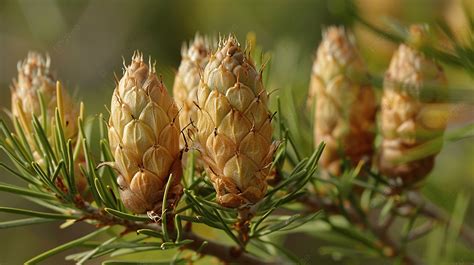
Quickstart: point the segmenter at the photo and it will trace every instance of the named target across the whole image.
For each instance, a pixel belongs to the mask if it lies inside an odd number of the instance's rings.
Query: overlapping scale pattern
[[[44,56],[35,52],[29,52],[26,59],[19,62],[17,66],[18,74],[17,80],[14,80],[12,88],[12,112],[13,116],[18,118],[26,131],[31,133],[33,131],[31,122],[34,115],[40,120],[44,120],[48,121],[49,125],[53,124],[55,117],[55,110],[57,106],[56,81],[50,72],[50,60],[49,56]],[[77,134],[77,124],[78,108],[64,89],[62,95],[63,103],[65,107],[64,116],[65,134],[66,138],[74,139]],[[42,117],[41,106],[39,95],[40,94],[45,105],[46,117]],[[32,148],[34,149],[35,145],[31,134],[27,134]]]
[[[109,139],[111,149],[114,153],[115,161],[114,166],[119,173],[118,182],[120,189],[121,198],[125,206],[134,213],[143,213],[161,207],[166,183],[170,175],[173,174],[172,185],[167,198],[171,203],[180,197],[183,188],[180,183],[182,168],[181,170],[179,143],[180,129],[178,118],[178,110],[173,100],[168,94],[165,86],[157,77],[154,68],[144,63],[142,54],[135,53],[129,66],[124,69],[124,74],[113,93],[111,104],[111,114],[109,122]]]
[[[388,70],[385,75],[384,84],[384,91],[381,103],[381,129],[383,137],[379,159],[379,167],[382,173],[394,178],[400,177],[404,186],[414,184],[421,180],[432,170],[436,154],[440,151],[442,146],[438,144],[431,145],[429,152],[423,155],[416,155],[415,150],[424,144],[443,135],[448,118],[446,106],[438,103],[421,101],[420,96],[423,89],[430,88],[442,89],[446,87],[446,78],[440,65],[425,56],[414,47],[402,43],[393,56]],[[422,41],[428,29],[420,25],[415,25],[410,28],[412,39]]]
[[[223,206],[236,208],[244,205],[258,202],[265,194],[267,187],[266,178],[268,174],[273,152],[271,116],[267,106],[268,96],[263,86],[261,75],[256,69],[252,61],[241,48],[235,37],[230,36],[227,40],[221,42],[216,53],[212,54],[201,81],[197,96],[199,109],[197,125],[198,130],[197,141],[210,178],[217,192],[217,201]]]
[[[196,105],[197,99],[197,93],[202,73],[208,62],[211,50],[211,44],[207,38],[196,33],[194,40],[187,45],[183,45],[181,52],[182,59],[176,76],[173,88],[173,96],[180,110],[179,119],[181,128],[186,128],[185,135],[189,146],[192,146],[192,142],[195,136],[196,131],[191,122],[195,124],[197,120],[197,109]],[[184,138],[180,138],[180,147],[184,149]]]
[[[317,56],[313,65],[308,99],[307,103],[308,107],[315,110],[314,119],[314,141],[316,146],[323,141],[327,144],[320,160],[321,164],[326,171],[334,175],[341,175],[342,160],[348,158],[353,165],[364,159],[369,162],[373,153],[373,142],[375,135],[376,98],[368,80],[368,73],[364,63],[356,48],[353,36],[343,28],[332,26],[324,32],[322,41],[317,51]]]

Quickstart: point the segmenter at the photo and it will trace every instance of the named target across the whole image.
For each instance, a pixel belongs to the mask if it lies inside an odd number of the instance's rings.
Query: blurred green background
[[[353,21],[347,14],[347,1],[341,0],[244,0],[134,1],[24,0],[18,1],[0,0],[0,109],[10,109],[10,86],[16,74],[16,65],[31,49],[51,55],[53,71],[78,101],[83,99],[89,116],[106,111],[114,86],[114,71],[119,77],[122,72],[122,56],[128,63],[134,50],[138,49],[158,61],[158,72],[162,74],[168,88],[172,87],[174,75],[180,60],[180,48],[183,42],[191,39],[196,32],[213,35],[233,33],[244,43],[247,32],[255,32],[259,46],[271,54],[267,90],[293,89],[298,103],[303,102],[308,84],[312,61],[324,27],[332,24],[345,25],[353,29],[362,53],[374,75],[381,76],[386,69],[393,51],[398,46],[375,35]],[[382,28],[387,28],[385,21],[393,19],[405,25],[416,22],[431,22],[444,18],[461,38],[465,37],[465,22],[460,14],[460,1],[414,0],[360,0],[355,2],[362,17]],[[453,206],[457,194],[462,191],[472,194],[474,189],[474,142],[471,138],[453,143],[447,143],[438,158],[436,166],[423,189],[424,194],[449,211]],[[62,230],[58,229],[58,223],[0,230],[0,264],[19,264],[32,256],[83,234],[91,228],[86,225],[78,225]],[[361,260],[336,259],[321,252],[317,249],[326,243],[316,235],[305,230],[282,239],[283,244],[300,258],[303,264],[367,264]],[[472,78],[461,70],[445,67],[450,85],[474,90]],[[459,113],[451,120],[450,129],[474,122],[473,106],[465,105],[456,109]],[[0,193],[0,205],[23,208],[32,207],[28,201],[18,199],[9,194]],[[472,196],[465,222],[472,225],[474,221],[474,205]],[[18,181],[3,170],[0,174],[0,181],[14,183]],[[63,254],[44,264],[66,264]],[[422,257],[426,241],[420,240],[413,245],[420,248]],[[0,213],[0,220],[10,220],[15,216]],[[159,258],[160,253],[148,254]]]

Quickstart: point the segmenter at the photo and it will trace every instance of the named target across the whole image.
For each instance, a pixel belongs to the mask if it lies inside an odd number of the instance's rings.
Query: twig
[[[395,215],[391,214],[393,213],[388,213],[389,215],[386,219],[384,223],[380,225],[381,227],[384,231],[388,231],[388,230],[395,220]]]
[[[413,230],[408,234],[407,239],[408,241],[412,241],[417,239],[425,235],[431,231],[433,231],[432,230],[436,224],[436,220],[435,222],[433,219],[431,219]]]
[[[183,248],[195,251],[199,251],[200,254],[213,256],[226,263],[245,264],[254,265],[279,264],[274,262],[267,262],[249,253],[241,251],[234,247],[225,245],[211,240],[205,239],[189,230],[183,233],[183,239],[189,239],[194,241],[183,246]],[[82,219],[96,220],[101,225],[120,225],[126,228],[125,232],[121,233],[123,234],[141,229],[152,229],[158,231],[162,228],[155,223],[138,223],[118,218],[91,206],[85,203],[82,209],[87,215]],[[203,248],[202,246],[204,242],[208,243]]]
[[[253,216],[249,207],[245,207],[238,210],[238,220],[236,224],[234,226],[238,233],[238,239],[243,243],[241,244],[245,247],[249,240],[250,224],[250,220],[251,220]]]
[[[192,232],[188,232],[184,234],[184,238],[193,240],[193,242],[189,244],[183,246],[184,248],[196,251],[200,249],[200,254],[213,256],[216,257],[222,261],[227,263],[238,264],[254,265],[275,264],[279,264],[274,262],[266,262],[248,253],[239,251],[235,248],[218,243],[210,240],[206,240]],[[207,244],[202,250],[201,247],[205,240]]]
[[[414,207],[420,207],[420,213],[428,217],[436,220],[440,222],[445,224],[449,224],[450,218],[446,211],[445,211],[429,201],[422,198],[422,196],[417,192],[408,192],[407,197],[407,202]],[[474,248],[474,231],[470,227],[462,223],[460,231],[460,236],[466,244],[472,248]]]
[[[404,261],[404,264],[411,265],[417,265],[424,264],[421,259],[414,255],[411,255],[407,253],[402,253],[401,247],[399,243],[394,240],[387,232],[386,228],[378,225],[374,222],[372,218],[369,218],[369,230],[386,246],[390,248],[392,253],[387,253],[391,257],[402,256],[402,260]]]

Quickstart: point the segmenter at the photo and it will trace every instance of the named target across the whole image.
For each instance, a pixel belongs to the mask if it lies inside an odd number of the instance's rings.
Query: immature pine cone
[[[114,153],[115,161],[114,166],[119,173],[117,181],[120,187],[121,198],[125,206],[134,213],[142,213],[154,210],[159,210],[162,204],[165,186],[171,173],[173,177],[167,199],[172,203],[178,199],[183,191],[180,182],[182,173],[179,146],[180,127],[178,119],[178,110],[163,83],[157,78],[154,67],[149,66],[143,62],[143,55],[137,52],[133,57],[130,65],[124,69],[124,75],[117,85],[112,97],[111,106],[111,114],[109,122],[109,132],[110,146]]]
[[[21,126],[25,132],[25,135],[36,162],[43,166],[44,162],[41,151],[34,141],[34,132],[32,124],[33,116],[36,116],[40,121],[47,120],[47,137],[50,143],[54,143],[55,112],[57,105],[56,81],[50,72],[50,60],[49,56],[44,57],[40,54],[35,52],[29,52],[27,58],[23,61],[19,62],[17,66],[18,72],[18,80],[14,80],[11,90],[12,96],[12,114],[14,118],[18,118]],[[64,109],[64,118],[63,125],[66,139],[72,139],[73,144],[76,142],[78,133],[77,120],[79,112],[77,104],[75,104],[65,89],[62,89],[62,98]],[[79,163],[84,163],[84,155],[80,153],[75,167],[76,183],[77,188],[82,195],[87,188],[86,180],[80,172]],[[39,91],[45,105],[46,117],[42,117],[40,101],[38,95]]]
[[[11,90],[12,96],[12,112],[13,116],[19,118],[21,124],[24,129],[31,148],[35,148],[34,140],[32,134],[32,119],[35,115],[40,121],[43,120],[41,113],[40,101],[38,97],[38,90],[41,94],[45,104],[48,126],[52,125],[55,118],[55,110],[57,106],[56,89],[56,82],[50,72],[50,60],[49,56],[43,57],[38,53],[34,52],[29,52],[27,58],[23,61],[18,63],[17,67],[18,71],[18,80],[14,80]],[[78,114],[78,109],[76,103],[75,105],[64,89],[62,95],[65,108],[64,116],[65,132],[65,137],[73,139],[77,133],[77,129],[76,122]],[[52,140],[54,131],[48,129],[48,139]]]
[[[274,148],[272,140],[271,114],[267,107],[268,96],[262,84],[262,75],[256,71],[253,61],[241,49],[235,37],[229,36],[227,40],[220,44],[216,53],[211,55],[198,91],[198,102],[199,108],[197,126],[199,147],[209,175],[217,193],[217,200],[222,206],[235,208],[251,203],[255,203],[262,199],[267,189],[266,178],[268,174]]]
[[[207,63],[208,63],[211,50],[210,44],[207,38],[203,37],[196,33],[194,40],[188,44],[184,44],[181,50],[182,59],[174,81],[173,92],[174,98],[180,110],[179,119],[181,129],[187,127],[185,134],[188,145],[191,145],[195,134],[195,128],[189,123],[193,122],[195,124],[197,120],[197,108],[194,103],[197,103],[197,93],[201,76]],[[180,147],[184,149],[185,145],[184,138],[180,137]]]
[[[331,26],[324,32],[322,41],[318,49],[316,59],[313,65],[307,106],[312,108],[315,103],[314,141],[316,146],[323,141],[327,144],[320,160],[321,166],[333,175],[341,175],[342,159],[347,158],[354,165],[363,159],[370,161],[373,151],[374,125],[376,106],[374,93],[368,81],[368,73],[364,63],[356,48],[353,35],[347,32],[341,27]]]
[[[410,151],[419,146],[442,135],[446,126],[446,116],[442,105],[431,102],[421,102],[419,96],[424,86],[445,87],[446,81],[443,71],[440,65],[425,56],[414,48],[402,43],[394,55],[384,79],[384,91],[381,104],[381,123],[383,138],[379,160],[380,171],[384,174],[393,178],[400,177],[403,185],[411,185],[423,179],[433,168],[435,155],[440,151],[441,145],[435,146],[435,152],[415,160],[403,163],[399,162],[410,155]],[[426,33],[424,28],[420,26],[411,26],[411,33],[412,45],[420,42]]]

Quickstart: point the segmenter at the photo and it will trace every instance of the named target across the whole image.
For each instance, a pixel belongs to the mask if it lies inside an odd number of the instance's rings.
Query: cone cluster
[[[314,139],[316,145],[323,141],[327,144],[320,161],[325,171],[333,175],[340,175],[344,159],[349,160],[353,166],[362,160],[369,162],[374,155],[375,118],[377,100],[368,82],[368,73],[354,43],[353,36],[341,27],[329,27],[324,33],[313,66],[307,106],[314,108]],[[394,54],[384,80],[384,88],[381,101],[380,128],[383,138],[377,157],[377,164],[381,173],[391,178],[397,185],[408,186],[418,182],[433,169],[435,155],[442,149],[439,144],[430,153],[410,159],[418,148],[441,136],[446,126],[446,115],[443,105],[432,102],[421,102],[420,97],[421,91],[425,86],[443,87],[446,83],[442,68],[435,62],[423,55],[417,48],[428,41],[427,28],[415,24],[410,30],[409,44],[402,44]]]
[[[265,196],[275,145],[272,141],[272,115],[268,108],[268,95],[262,81],[262,72],[258,71],[251,57],[240,45],[234,35],[219,41],[216,50],[212,51],[213,45],[204,37],[197,35],[189,45],[184,45],[181,52],[182,59],[173,88],[175,99],[170,96],[151,63],[145,63],[141,53],[135,52],[130,64],[125,67],[122,78],[118,80],[111,101],[109,125],[109,144],[115,160],[109,164],[117,170],[121,198],[125,206],[134,213],[143,213],[175,206],[183,191],[181,183],[182,171],[182,153],[189,144],[199,151],[206,172],[216,190],[217,202],[225,207],[242,208],[258,202]],[[341,27],[329,27],[324,33],[313,65],[307,107],[315,110],[314,138],[316,145],[323,141],[328,145],[319,163],[331,175],[340,175],[346,160],[354,166],[364,160],[369,166],[374,153],[375,121],[377,101],[369,81],[367,68],[358,52],[353,35]],[[410,45],[402,44],[394,56],[385,77],[381,108],[381,129],[383,138],[377,162],[381,172],[406,184],[416,183],[433,168],[435,155],[441,147],[428,155],[400,163],[413,150],[442,135],[447,121],[437,119],[440,110],[435,102],[421,102],[420,92],[426,84],[441,86],[446,83],[441,67],[415,49],[424,39],[424,30],[414,26]],[[25,61],[18,63],[18,80],[12,85],[12,115],[17,118],[27,133],[31,133],[31,120],[34,115],[43,120],[54,121],[57,98],[55,83],[49,71],[50,59],[31,52]],[[66,137],[73,139],[77,133],[76,120],[78,111],[70,97],[64,93],[62,101],[67,108],[64,113]],[[168,185],[167,205],[163,205],[165,190]],[[34,139],[28,134],[28,141],[34,146]],[[182,128],[188,128],[187,133],[180,132]]]
[[[175,98],[181,109],[180,113],[173,100],[167,93],[164,85],[157,78],[153,68],[144,63],[141,54],[135,54],[130,65],[126,69],[113,94],[109,127],[110,145],[115,157],[114,166],[119,173],[118,182],[121,188],[122,200],[127,208],[136,213],[141,213],[154,210],[161,206],[165,185],[169,176],[173,174],[173,182],[167,198],[178,199],[182,191],[181,185],[180,126],[193,125],[193,136],[189,141],[198,149],[204,162],[208,174],[217,192],[217,200],[222,206],[234,208],[258,202],[265,194],[267,187],[266,179],[273,154],[271,116],[267,106],[268,96],[262,84],[261,74],[256,69],[252,61],[241,48],[235,37],[231,36],[225,40],[221,40],[217,51],[211,54],[210,46],[205,38],[197,36],[191,44],[182,49],[182,60],[174,85]]]

